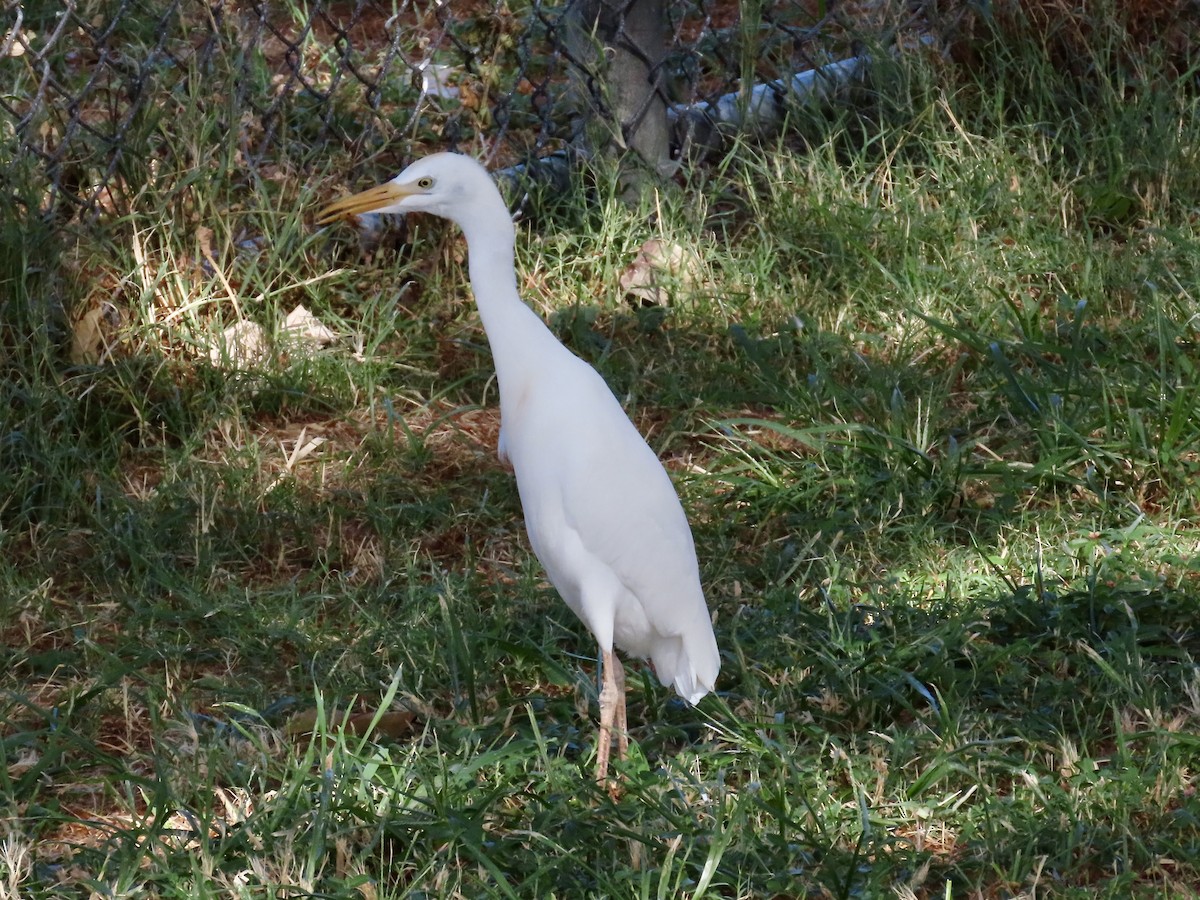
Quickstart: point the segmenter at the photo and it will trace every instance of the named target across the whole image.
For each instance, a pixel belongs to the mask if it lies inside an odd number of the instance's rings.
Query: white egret
[[[658,677],[694,705],[712,689],[719,670],[719,653],[702,591],[691,530],[668,475],[596,370],[565,348],[518,294],[514,262],[515,230],[509,211],[486,169],[466,156],[441,152],[419,160],[385,184],[330,204],[318,214],[318,225],[356,214],[426,212],[451,220],[461,228],[467,241],[470,282],[493,356],[499,387],[501,419],[498,453],[514,469],[530,542],[556,590],[596,638],[602,655],[602,683],[596,771],[597,783],[605,784],[614,728],[620,757],[628,750],[623,670],[613,648],[650,660]]]

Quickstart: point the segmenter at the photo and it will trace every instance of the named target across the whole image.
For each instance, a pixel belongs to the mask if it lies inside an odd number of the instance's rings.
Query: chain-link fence
[[[298,0],[5,0],[0,28],[0,182],[29,214],[76,220],[121,207],[123,199],[154,178],[198,164],[200,148],[180,147],[165,119],[204,117],[195,138],[231,147],[238,164],[255,171],[310,154],[314,147],[334,148],[362,161],[399,143],[412,149],[468,146],[498,167],[569,148],[630,147],[661,169],[720,111],[721,97],[751,98],[754,84],[775,103],[788,91],[793,74],[857,54],[856,38],[902,26],[910,11],[885,3],[848,8],[790,0],[573,0],[555,4],[530,0]]]
[[[252,171],[306,158],[316,150],[341,151],[361,162],[392,147],[397,162],[425,149],[463,148],[501,167],[562,150],[627,149],[662,172],[694,147],[712,148],[715,133],[761,114],[769,120],[794,94],[821,90],[858,73],[867,54],[898,45],[948,47],[958,26],[980,16],[1017,17],[1070,61],[1073,36],[1102,26],[1090,4],[1068,5],[1052,0],[974,4],[953,0],[408,0],[0,0],[0,189],[30,213],[78,220],[115,207],[155,177],[196,165],[198,147],[178,147],[178,129],[162,127],[164,119],[194,118],[196,139],[235,147],[236,163]],[[1122,30],[1141,42],[1191,43],[1196,0],[1168,0],[1151,4],[1116,4]]]

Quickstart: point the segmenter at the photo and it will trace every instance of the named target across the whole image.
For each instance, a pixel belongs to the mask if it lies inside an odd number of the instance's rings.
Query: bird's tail
[[[690,643],[697,646],[690,646],[683,636],[678,635],[662,639],[656,644],[651,655],[655,671],[662,683],[673,686],[677,693],[693,706],[713,689],[719,669],[719,655],[714,638],[709,631],[705,640],[695,640]]]

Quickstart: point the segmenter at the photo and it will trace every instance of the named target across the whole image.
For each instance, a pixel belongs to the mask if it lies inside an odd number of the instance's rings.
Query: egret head
[[[318,213],[317,224],[323,225],[348,216],[370,213],[393,213],[426,212],[451,220],[465,229],[480,215],[498,202],[500,212],[508,219],[507,211],[487,170],[471,158],[456,153],[438,153],[414,162],[391,181],[332,203]]]

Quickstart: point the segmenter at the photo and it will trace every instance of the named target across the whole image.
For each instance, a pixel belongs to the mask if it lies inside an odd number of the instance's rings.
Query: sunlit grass
[[[208,118],[156,117],[143,139],[178,143],[178,163],[87,229],[4,219],[0,258],[5,362],[0,447],[0,744],[0,897],[317,895],[331,897],[1184,896],[1200,886],[1196,779],[1200,699],[1196,641],[1200,440],[1195,354],[1200,320],[1199,143],[1194,85],[1143,65],[1124,80],[1068,80],[1035,48],[997,43],[975,69],[905,58],[829,119],[807,116],[771,146],[744,144],[631,209],[601,164],[521,227],[518,283],[563,341],[602,372],[676,479],[694,528],[724,664],[718,693],[693,710],[631,665],[633,752],[618,801],[590,782],[595,695],[593,642],[548,586],[524,539],[514,482],[495,457],[497,395],[485,338],[468,293],[461,240],[439,222],[415,219],[366,250],[351,228],[309,229],[305,209],[386,170],[349,174],[345,148],[308,147],[302,155],[250,168]],[[684,245],[700,259],[696,279],[674,283],[670,309],[630,307],[615,284],[639,246],[653,236]],[[269,339],[262,357],[237,367],[211,354],[215,337],[241,320],[260,324]],[[339,336],[329,347],[289,345],[280,322],[301,303]],[[344,727],[334,711],[411,711],[411,724]],[[70,356],[82,315],[105,311],[89,354]]]

